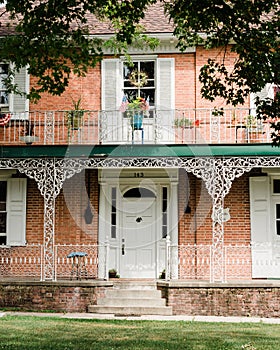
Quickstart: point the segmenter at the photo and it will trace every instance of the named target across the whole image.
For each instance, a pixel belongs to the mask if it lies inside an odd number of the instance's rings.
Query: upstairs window
[[[138,60],[133,62],[133,66],[131,67],[125,64],[123,66],[123,92],[128,98],[130,102],[137,97],[141,97],[145,99],[145,100],[149,99],[149,103],[152,108],[156,104],[155,97],[155,60]]]
[[[9,106],[9,95],[6,87],[4,81],[8,76],[9,65],[4,63],[0,63],[0,106],[1,110],[5,109],[6,107],[8,110]]]

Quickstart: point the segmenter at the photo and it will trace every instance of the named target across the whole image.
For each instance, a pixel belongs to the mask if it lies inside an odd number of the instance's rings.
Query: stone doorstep
[[[113,289],[105,290],[105,297],[97,299],[97,305],[91,305],[87,308],[89,313],[104,314],[113,314],[120,317],[124,316],[159,315],[163,315],[168,316],[172,315],[172,306],[166,306],[166,301],[161,296],[161,292],[156,289],[156,283],[153,281],[118,281],[114,283]]]
[[[158,315],[171,316],[172,314],[172,307],[168,306],[160,307],[148,307],[144,306],[140,307],[134,306],[124,306],[126,307],[120,306],[105,306],[91,305],[87,308],[89,313],[104,314],[112,314],[116,316],[130,316],[151,315]]]

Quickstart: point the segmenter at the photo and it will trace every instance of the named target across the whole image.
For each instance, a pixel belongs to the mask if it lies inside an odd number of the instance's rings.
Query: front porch
[[[156,151],[160,151],[156,157],[146,152],[148,145],[139,146],[113,147],[99,146],[98,151],[107,151],[107,155],[93,154],[91,150],[80,148],[71,150],[67,154],[67,149],[31,147],[5,147],[1,150],[11,158],[1,158],[1,169],[17,169],[35,182],[42,196],[42,214],[44,221],[42,236],[43,242],[36,246],[9,247],[1,246],[1,275],[7,277],[23,275],[36,278],[43,281],[53,281],[63,278],[69,278],[71,271],[71,262],[67,257],[71,252],[80,251],[87,253],[85,260],[88,271],[87,277],[98,279],[107,279],[110,267],[110,242],[98,241],[96,230],[94,239],[99,243],[82,246],[59,245],[55,242],[57,238],[55,214],[56,206],[56,201],[65,181],[87,169],[143,169],[180,169],[192,174],[197,178],[202,179],[210,199],[210,208],[212,213],[209,217],[208,224],[212,221],[212,235],[208,237],[209,244],[201,244],[176,242],[174,235],[168,241],[168,236],[162,238],[162,245],[165,258],[163,263],[156,272],[153,278],[158,278],[160,273],[165,270],[167,280],[179,279],[207,281],[211,283],[216,282],[227,282],[231,280],[249,279],[254,276],[252,272],[252,250],[256,242],[250,240],[250,228],[246,232],[247,243],[230,245],[225,240],[224,231],[225,197],[229,194],[233,181],[255,168],[265,167],[280,168],[280,160],[277,154],[278,150],[268,145],[232,146],[228,149],[216,146],[206,148],[209,153],[186,155],[194,149],[182,146],[178,147],[156,146]],[[264,255],[256,255],[254,262],[260,266],[273,266],[273,270],[278,270],[278,262]],[[42,156],[43,152],[65,152],[66,158],[61,158],[62,154],[58,156]],[[226,152],[230,150],[234,153],[237,148],[244,153],[242,157],[230,156]],[[42,152],[39,157],[27,157],[37,151]],[[271,241],[263,242],[269,246],[263,249],[270,252]],[[23,150],[23,157],[19,158],[18,150]],[[172,186],[177,189],[175,181]],[[80,157],[72,156],[79,153]],[[122,249],[120,244],[116,249]],[[147,149],[154,151],[154,147]],[[174,230],[172,222],[170,227]],[[184,156],[179,153],[183,152]]]

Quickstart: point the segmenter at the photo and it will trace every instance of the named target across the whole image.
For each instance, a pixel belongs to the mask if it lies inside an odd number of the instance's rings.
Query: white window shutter
[[[174,142],[175,138],[174,128],[175,102],[175,79],[174,58],[159,58],[157,61],[157,74],[156,97],[157,127],[161,129],[157,132],[162,136],[160,142],[165,143],[170,143]]]
[[[157,95],[156,99],[157,109],[162,110],[173,110],[175,106],[175,80],[174,59],[172,58],[159,58],[157,61]]]
[[[254,115],[256,114],[256,109],[255,98],[258,97],[261,99],[259,100],[263,100],[267,98],[274,99],[274,89],[273,84],[268,83],[265,86],[260,92],[256,93],[251,93],[250,98],[250,104],[251,114]]]
[[[271,240],[269,228],[270,209],[269,192],[269,177],[260,177],[250,177],[250,202],[251,230],[252,252],[252,278],[266,278],[271,276],[271,265],[272,255]]]
[[[25,245],[26,229],[26,198],[27,184],[27,180],[23,178],[12,178],[7,180],[7,245],[16,246]]]
[[[25,112],[29,110],[29,100],[24,96],[19,95],[17,94],[13,94],[13,95],[10,108],[12,112],[17,114],[20,113]],[[29,92],[29,75],[26,67],[22,67],[19,71],[15,73],[14,82],[17,86],[20,91],[27,93]]]
[[[104,59],[101,66],[102,72],[102,110],[112,110],[117,111],[121,103],[121,87],[120,60],[118,59]]]

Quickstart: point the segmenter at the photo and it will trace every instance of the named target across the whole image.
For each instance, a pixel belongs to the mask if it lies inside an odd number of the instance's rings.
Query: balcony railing
[[[151,109],[148,115],[143,116],[143,126],[133,127],[130,118],[124,113],[117,111],[84,111],[75,119],[69,119],[69,112],[65,111],[26,112],[14,114],[9,114],[10,120],[3,122],[3,113],[0,117],[0,145],[22,145],[26,144],[45,145],[90,144],[167,144],[207,144],[264,143],[271,142],[269,123],[264,123],[251,115],[249,109],[243,108],[237,109],[224,109],[224,115],[217,115],[213,109],[201,109],[169,110]]]

